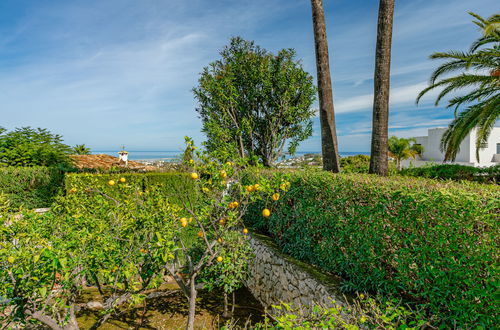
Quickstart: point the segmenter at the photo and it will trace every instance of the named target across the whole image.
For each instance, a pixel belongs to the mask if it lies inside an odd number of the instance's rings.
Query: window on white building
[[[500,143],[497,143],[496,147],[497,146],[496,150],[497,148],[496,153],[499,154],[500,154]]]

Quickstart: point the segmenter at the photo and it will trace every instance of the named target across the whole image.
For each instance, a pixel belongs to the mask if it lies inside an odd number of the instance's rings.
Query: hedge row
[[[491,183],[500,183],[500,165],[483,168],[479,168],[471,166],[458,165],[454,164],[443,164],[439,165],[427,166],[416,168],[411,168],[403,169],[400,173],[401,175],[417,177],[421,177],[438,179],[462,181],[463,180]]]
[[[112,194],[118,192],[115,186],[123,184],[138,186],[139,190],[144,191],[153,186],[160,186],[166,198],[169,198],[171,202],[182,205],[182,196],[186,194],[193,194],[195,190],[194,182],[190,179],[188,174],[177,172],[167,172],[163,173],[126,173],[104,174],[74,173],[66,174],[65,180],[66,194],[75,186],[87,183],[88,185],[93,184],[96,180],[100,187],[106,187],[106,193]],[[116,184],[112,187],[108,184],[111,179]],[[125,183],[120,182],[121,177],[125,179]]]
[[[343,288],[347,291],[366,291],[399,296],[423,306],[433,315],[437,315],[446,327],[481,325],[489,329],[496,324],[500,307],[497,297],[499,281],[499,247],[500,187],[494,185],[462,184],[396,176],[385,178],[367,175],[331,174],[323,172],[297,172],[290,175],[291,189],[280,201],[268,219],[258,215],[265,205],[253,205],[246,219],[248,225],[273,237],[284,252],[304,261],[344,277]]]
[[[11,207],[16,209],[22,206],[29,209],[47,207],[53,202],[55,197],[61,192],[64,180],[64,172],[57,168],[41,167],[5,167],[0,169],[0,192],[6,195],[10,202]]]

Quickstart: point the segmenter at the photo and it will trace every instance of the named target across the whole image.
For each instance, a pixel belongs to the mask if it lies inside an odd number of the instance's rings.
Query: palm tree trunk
[[[323,4],[322,0],[311,0],[315,45],[319,100],[320,110],[320,117],[322,144],[323,166],[324,170],[335,172],[340,172],[340,162],[338,152],[338,145],[337,141],[333,101],[331,80],[329,64],[329,58]]]
[[[394,6],[394,0],[380,0],[378,20],[378,25],[376,51],[374,82],[374,95],[371,148],[370,168],[368,172],[384,176],[388,176],[388,124],[389,110],[390,72],[392,33]]]

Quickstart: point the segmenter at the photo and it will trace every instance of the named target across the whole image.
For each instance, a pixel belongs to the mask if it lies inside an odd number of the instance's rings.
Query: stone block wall
[[[246,284],[251,293],[267,308],[273,305],[279,305],[282,301],[296,307],[301,306],[306,308],[312,305],[313,302],[328,306],[332,306],[332,300],[336,301],[336,304],[343,304],[344,298],[339,289],[340,279],[334,275],[322,273],[314,267],[299,261],[282,253],[269,237],[252,233],[249,237],[255,256],[250,265],[250,274]]]

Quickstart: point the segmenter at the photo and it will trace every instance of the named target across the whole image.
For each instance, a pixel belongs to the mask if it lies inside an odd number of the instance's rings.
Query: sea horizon
[[[184,151],[166,150],[154,150],[150,151],[146,150],[128,150],[129,154],[129,160],[158,160],[173,161],[180,158],[183,152]],[[293,155],[286,155],[284,159],[287,159],[308,154],[321,154],[321,151],[298,151]],[[91,152],[93,154],[105,154],[118,157],[118,150],[96,150]],[[356,151],[348,152],[344,152],[342,151],[338,153],[343,157],[358,155],[369,155],[369,152]]]

